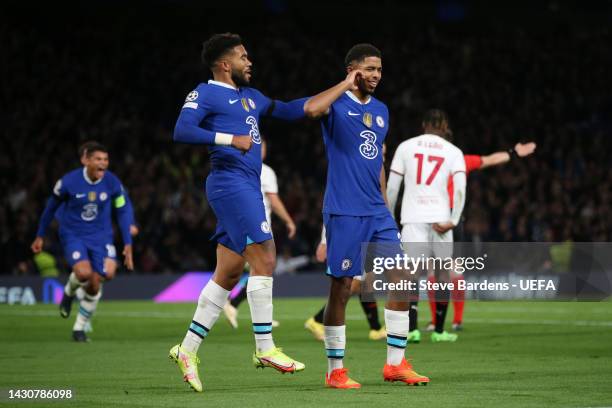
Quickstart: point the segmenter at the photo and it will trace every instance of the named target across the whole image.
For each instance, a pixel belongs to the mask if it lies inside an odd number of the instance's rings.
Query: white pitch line
[[[511,318],[505,319],[501,318],[495,319],[469,318],[464,321],[468,323],[491,324],[500,324],[505,325],[509,324],[526,325],[540,325],[592,327],[612,327],[612,321],[572,320],[555,320],[551,319],[541,320],[533,320],[515,319]],[[104,316],[128,318],[150,318],[173,319],[183,319],[191,317],[191,313],[165,312],[132,312],[110,311],[99,311],[95,316]],[[7,316],[44,317],[49,316],[54,317],[58,317],[58,312],[49,310],[45,311],[12,310],[7,312],[0,310],[0,316]],[[306,319],[304,315],[288,314],[281,314],[273,316],[279,320],[297,320]],[[346,320],[353,321],[364,320],[364,315],[347,315]],[[239,320],[250,320],[249,313],[242,313]]]

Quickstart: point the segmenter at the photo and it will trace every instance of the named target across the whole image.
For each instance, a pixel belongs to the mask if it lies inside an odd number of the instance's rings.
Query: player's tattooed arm
[[[331,106],[343,93],[350,90],[352,91],[357,89],[357,85],[359,78],[363,73],[359,70],[355,69],[350,71],[346,78],[336,85],[308,99],[304,106],[304,110],[307,117],[314,119],[316,119],[328,113]]]

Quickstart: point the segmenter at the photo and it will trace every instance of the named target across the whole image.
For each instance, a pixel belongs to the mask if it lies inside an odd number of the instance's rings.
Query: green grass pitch
[[[612,303],[562,302],[470,302],[466,303],[465,328],[456,344],[432,344],[425,335],[421,344],[408,346],[407,351],[417,371],[432,378],[428,386],[414,387],[383,382],[381,373],[386,351],[385,343],[367,340],[367,325],[357,300],[351,300],[347,314],[347,356],[344,361],[353,378],[362,383],[362,390],[331,390],[323,387],[326,364],[323,344],[315,341],[303,328],[303,321],[321,306],[323,299],[275,299],[275,316],[282,324],[274,331],[276,343],[288,353],[306,364],[306,371],[293,375],[282,375],[270,369],[255,370],[251,362],[254,343],[251,332],[247,303],[240,308],[240,329],[233,331],[222,316],[200,349],[200,374],[204,384],[204,394],[194,393],[183,383],[178,369],[167,357],[168,349],[182,339],[194,309],[194,304],[156,304],[149,302],[101,302],[95,317],[91,344],[76,344],[70,341],[73,318],[62,320],[55,305],[0,306],[0,388],[5,396],[8,388],[72,388],[76,394],[74,400],[49,403],[0,400],[0,406],[107,407],[249,407],[304,406],[323,407],[344,404],[348,406],[475,407],[593,407],[612,406]],[[422,302],[420,327],[424,327],[429,316],[427,305]]]

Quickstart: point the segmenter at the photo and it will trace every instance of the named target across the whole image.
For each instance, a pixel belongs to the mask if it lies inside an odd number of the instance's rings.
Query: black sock
[[[409,331],[413,331],[417,329],[418,325],[418,302],[410,302],[409,315]]]
[[[231,305],[237,308],[247,297],[247,288],[245,284],[240,291],[237,296],[230,301]]]
[[[381,330],[381,325],[379,321],[378,310],[376,302],[361,302],[361,305],[368,321],[371,330]]]
[[[314,320],[317,322],[321,324],[323,324],[324,313],[325,311],[326,305],[324,305],[314,316]]]
[[[436,318],[435,331],[438,333],[442,333],[444,330],[445,319],[447,313],[448,305],[450,298],[450,291],[446,289],[442,290],[436,291]]]

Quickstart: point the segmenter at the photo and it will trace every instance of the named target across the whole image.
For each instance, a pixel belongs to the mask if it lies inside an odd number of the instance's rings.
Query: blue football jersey
[[[125,210],[129,217],[129,222],[130,226],[134,225],[135,227],[136,223],[134,212],[134,208],[128,194],[125,194]],[[59,208],[56,210],[55,215],[56,220],[60,220],[66,204],[63,201]]]
[[[271,100],[255,89],[247,87],[235,88],[230,85],[213,80],[199,84],[187,97],[182,109],[179,121],[194,118],[202,129],[217,133],[223,133],[235,135],[251,135],[253,143],[251,148],[246,154],[230,146],[208,145],[211,161],[211,171],[207,181],[207,194],[209,199],[223,196],[234,191],[238,191],[249,188],[260,191],[260,176],[262,164],[261,153],[261,138],[258,125],[261,115],[268,114],[273,104]]]
[[[130,216],[126,209],[126,200],[123,188],[119,180],[114,174],[107,170],[102,178],[94,182],[89,179],[86,173],[86,168],[79,168],[68,173],[58,180],[53,189],[53,194],[41,219],[37,235],[43,237],[48,226],[55,214],[59,223],[59,230],[60,236],[72,236],[84,239],[96,239],[100,237],[112,237],[112,221],[111,210],[114,206],[118,212],[118,217],[124,243],[131,243],[129,228]],[[61,211],[57,211],[61,204]]]
[[[348,90],[332,104],[328,115],[321,120],[328,161],[327,184],[324,201],[323,212],[327,214],[358,216],[370,216],[388,213],[381,190],[380,174],[383,163],[383,144],[388,131],[388,110],[385,104],[371,96],[367,103],[362,103]]]

